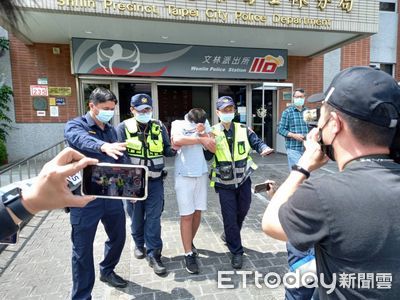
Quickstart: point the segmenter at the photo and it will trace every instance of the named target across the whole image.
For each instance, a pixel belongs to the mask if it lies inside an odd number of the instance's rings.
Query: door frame
[[[274,109],[273,120],[273,132],[277,133],[273,136],[273,147],[280,153],[285,153],[284,138],[280,136],[277,132],[277,128],[279,117],[279,108],[280,100],[279,90],[290,87],[293,94],[293,83],[270,82],[256,81],[242,81],[201,79],[179,78],[149,78],[131,77],[105,76],[101,77],[84,75],[76,78],[77,94],[79,98],[77,100],[79,114],[83,114],[84,108],[84,95],[83,84],[87,83],[100,84],[110,84],[111,90],[119,99],[118,82],[134,82],[151,84],[151,89],[153,101],[153,115],[156,120],[159,116],[158,89],[158,85],[183,86],[204,86],[211,87],[211,95],[212,99],[218,99],[218,85],[242,85],[246,86],[246,110],[248,111],[246,121],[246,126],[251,126],[252,98],[252,86],[259,85],[263,88],[262,96],[264,105],[264,90],[272,90],[276,91],[273,95],[273,105]],[[218,122],[218,118],[216,114],[216,105],[215,101],[211,101],[211,112],[210,121],[214,124]],[[120,121],[120,117],[119,106],[117,105],[113,121],[113,125],[117,125]]]

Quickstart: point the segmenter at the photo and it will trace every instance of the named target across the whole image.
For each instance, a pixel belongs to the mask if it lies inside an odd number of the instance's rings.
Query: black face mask
[[[331,119],[327,119],[329,120],[320,128],[319,127],[319,132],[320,138],[319,143],[321,147],[321,151],[326,155],[327,155],[330,160],[335,161],[336,161],[334,154],[333,142],[336,137],[337,136],[335,136],[330,145],[326,145],[323,140],[323,137],[322,130],[326,125],[329,121]]]

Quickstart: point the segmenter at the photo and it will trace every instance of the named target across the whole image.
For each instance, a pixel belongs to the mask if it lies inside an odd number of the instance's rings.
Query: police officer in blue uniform
[[[228,96],[223,96],[218,99],[216,104],[217,114],[221,122],[212,127],[212,132],[215,138],[216,146],[216,150],[211,172],[211,184],[219,195],[225,235],[221,236],[226,243],[232,255],[231,262],[234,269],[242,269],[242,258],[244,251],[242,245],[240,231],[251,204],[251,184],[250,175],[257,167],[252,160],[250,154],[251,149],[255,150],[262,156],[266,156],[273,152],[273,149],[267,146],[251,129],[240,123],[232,122],[235,115],[235,104],[232,98]]]
[[[73,246],[72,253],[72,270],[73,282],[72,299],[91,299],[91,293],[95,279],[95,274],[93,254],[93,244],[99,221],[103,223],[108,239],[105,244],[103,260],[100,264],[100,280],[116,287],[125,287],[128,283],[114,272],[114,268],[118,264],[124,246],[126,234],[125,224],[126,223],[122,200],[110,200],[98,198],[82,208],[70,208],[70,220],[72,228],[71,238]],[[109,90],[99,87],[92,92],[89,99],[90,111],[85,115],[67,122],[64,133],[69,146],[89,157],[97,159],[101,162],[116,163],[125,163],[124,151],[126,150],[125,143],[118,143],[116,130],[108,123],[114,115],[114,109],[117,102],[116,96]]]
[[[136,94],[131,99],[131,111],[133,117],[124,121],[118,125],[117,130],[119,141],[127,142],[127,152],[130,159],[130,163],[137,165],[146,165],[149,169],[149,173],[148,196],[146,200],[133,203],[127,200],[127,211],[131,219],[131,232],[135,245],[134,256],[138,259],[142,259],[147,255],[150,267],[152,267],[156,274],[161,275],[166,273],[166,269],[161,260],[162,243],[161,236],[161,216],[164,205],[164,187],[163,182],[164,170],[164,156],[170,157],[176,155],[176,151],[171,146],[169,137],[166,128],[160,121],[152,119],[152,98],[146,94]]]

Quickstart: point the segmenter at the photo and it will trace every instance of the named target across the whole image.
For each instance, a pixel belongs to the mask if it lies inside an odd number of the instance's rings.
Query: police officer
[[[257,168],[249,154],[252,149],[256,150],[260,155],[265,156],[272,153],[273,149],[269,147],[249,128],[242,124],[233,122],[235,114],[235,105],[233,99],[228,96],[223,96],[218,99],[216,104],[217,114],[221,122],[212,127],[212,132],[215,136],[216,150],[211,173],[211,186],[215,186],[215,189],[219,196],[224,226],[225,237],[222,236],[226,243],[232,255],[231,263],[234,269],[240,269],[242,266],[242,258],[244,251],[242,246],[240,233],[243,222],[250,207],[251,199],[251,185],[250,174]]]
[[[104,258],[100,265],[100,280],[106,282],[115,287],[125,287],[128,283],[115,273],[114,269],[119,261],[125,242],[125,215],[122,200],[109,200],[98,198],[82,208],[70,208],[70,220],[72,228],[71,238],[73,246],[72,257],[72,270],[73,282],[72,299],[91,299],[91,293],[95,279],[95,274],[93,256],[93,243],[99,221],[101,221],[109,238],[105,244]],[[118,143],[117,134],[114,128],[108,123],[114,115],[114,109],[117,102],[116,96],[110,91],[104,88],[96,88],[91,94],[89,100],[90,111],[85,115],[67,122],[64,133],[69,146],[87,156],[97,159],[101,162],[116,163],[124,162],[125,143]]]
[[[160,275],[166,273],[166,269],[161,260],[162,243],[161,236],[161,227],[160,220],[164,204],[164,187],[163,182],[164,156],[175,156],[176,152],[171,146],[169,137],[166,128],[160,121],[152,119],[152,101],[151,97],[145,94],[136,94],[131,99],[131,110],[133,117],[119,124],[117,130],[118,136],[120,141],[127,141],[127,152],[130,158],[131,163],[137,165],[146,165],[149,169],[149,175],[148,196],[146,200],[142,201],[138,201],[134,203],[127,201],[127,210],[131,220],[131,232],[135,245],[135,249],[134,254],[137,259],[143,259],[147,254],[150,265],[156,274]]]

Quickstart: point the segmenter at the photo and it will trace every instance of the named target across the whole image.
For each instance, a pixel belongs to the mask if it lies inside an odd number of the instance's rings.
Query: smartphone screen
[[[16,233],[6,238],[0,240],[0,244],[16,244],[18,240],[18,233]]]
[[[104,198],[116,199],[120,199],[143,200],[147,198],[147,167],[141,166],[117,164],[100,163],[96,165],[90,165],[83,169],[82,182],[82,193],[86,195],[92,195]]]

